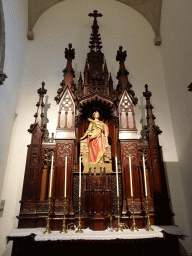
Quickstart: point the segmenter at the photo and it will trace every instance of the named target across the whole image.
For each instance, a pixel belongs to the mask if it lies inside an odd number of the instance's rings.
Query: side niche
[[[64,93],[62,98],[59,104],[58,118],[58,122],[56,132],[56,139],[61,139],[66,137],[73,139],[75,138],[75,132],[74,134],[75,128],[75,104],[69,88],[67,88]]]
[[[119,125],[120,129],[132,130],[136,130],[135,116],[134,107],[132,103],[131,99],[127,92],[125,91],[123,95],[119,105],[120,121]]]
[[[119,139],[130,138],[134,139],[138,139],[139,138],[136,126],[135,116],[134,105],[126,89],[125,90],[120,100],[119,107]]]

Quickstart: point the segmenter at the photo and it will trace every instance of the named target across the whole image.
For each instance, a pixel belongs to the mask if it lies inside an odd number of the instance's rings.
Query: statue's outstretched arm
[[[92,124],[90,123],[88,128],[84,135],[82,135],[84,136],[79,139],[82,140],[87,137],[87,136],[91,131]]]

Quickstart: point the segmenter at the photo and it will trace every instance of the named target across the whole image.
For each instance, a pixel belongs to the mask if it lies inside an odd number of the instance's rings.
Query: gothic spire
[[[30,129],[27,130],[31,133],[32,133],[32,132],[36,126],[38,124],[41,129],[43,130],[43,123],[44,111],[44,107],[45,105],[43,101],[44,96],[47,92],[48,91],[44,88],[45,84],[46,83],[42,82],[42,87],[37,90],[37,92],[39,95],[39,100],[36,105],[37,109],[37,110],[34,116],[35,118],[35,123],[30,125]]]
[[[64,91],[65,85],[68,85],[72,92],[74,93],[76,89],[76,87],[73,78],[75,78],[75,73],[72,67],[72,61],[75,57],[75,50],[76,49],[72,48],[72,44],[69,44],[67,49],[66,47],[65,50],[65,57],[67,60],[66,68],[63,71],[63,77],[64,77],[61,83],[60,84],[62,88],[59,88],[57,92],[57,96],[53,99],[57,102],[57,104],[59,103]]]
[[[99,85],[101,83],[102,79],[102,69],[104,61],[104,55],[101,51],[102,46],[100,45],[102,44],[101,41],[100,34],[98,33],[99,27],[97,23],[97,17],[102,17],[102,14],[98,13],[96,10],[92,12],[94,13],[89,13],[88,16],[93,17],[94,17],[94,19],[92,27],[92,31],[89,43],[90,43],[89,48],[90,48],[90,52],[87,55],[88,62],[89,66],[89,82]]]
[[[100,51],[102,47],[101,44],[103,43],[99,40],[101,40],[100,35],[101,34],[98,34],[99,27],[97,23],[97,17],[102,17],[103,15],[96,10],[94,10],[93,13],[89,13],[88,16],[90,17],[94,17],[94,19],[92,27],[92,31],[89,44],[90,43],[89,47],[91,50],[92,51]]]
[[[119,94],[120,94],[125,90],[123,89],[127,88],[128,92],[132,99],[133,104],[136,105],[138,101],[137,97],[135,97],[135,93],[134,92],[131,88],[132,88],[132,84],[129,82],[128,77],[129,73],[126,68],[124,63],[125,61],[127,56],[127,52],[126,51],[122,51],[123,47],[121,46],[119,46],[119,50],[117,51],[116,60],[117,61],[119,62],[119,70],[117,74],[118,84],[116,89]]]
[[[78,90],[79,92],[83,91],[83,82],[81,72],[80,73],[80,74],[78,82]]]
[[[113,90],[113,82],[112,77],[110,72],[109,81],[109,91],[112,92]]]
[[[67,63],[66,67],[63,71],[64,75],[64,78],[65,84],[69,85],[70,88],[71,84],[73,84],[73,78],[75,78],[75,73],[72,67],[72,61],[75,57],[75,50],[76,49],[72,48],[72,44],[69,44],[67,49],[66,47],[65,50],[65,58],[67,59]]]
[[[84,71],[84,84],[86,84],[87,85],[89,81],[89,70],[88,65],[88,61],[86,58],[86,61]]]
[[[159,127],[155,125],[155,121],[153,121],[157,118],[153,115],[153,110],[152,112],[153,106],[151,104],[150,99],[152,95],[152,93],[148,90],[148,86],[149,85],[145,84],[145,92],[143,92],[143,95],[146,99],[146,103],[147,115],[146,120],[147,118],[147,130],[149,131],[153,125],[156,129],[158,134],[160,134],[162,132],[159,128]]]
[[[124,48],[121,46],[119,46],[119,50],[117,51],[116,60],[117,61],[119,62],[119,70],[117,74],[117,78],[119,81],[119,83],[122,87],[123,90],[126,86],[130,87],[128,82],[128,78],[129,72],[126,70],[124,62],[125,62],[127,55],[126,51],[123,52],[122,49]]]
[[[104,68],[104,84],[107,85],[109,84],[108,77],[108,70],[106,62],[106,61],[105,59]]]

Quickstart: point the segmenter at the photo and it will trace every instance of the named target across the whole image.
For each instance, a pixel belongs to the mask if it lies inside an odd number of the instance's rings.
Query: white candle
[[[143,154],[143,166],[144,176],[145,190],[145,196],[149,195],[147,193],[147,185],[146,174],[145,163],[145,159]]]
[[[52,186],[53,172],[53,165],[54,157],[52,153],[51,164],[50,176],[49,189],[49,197],[51,197],[52,193]]]
[[[79,157],[79,197],[81,197],[81,157]]]
[[[117,156],[115,157],[116,169],[116,177],[117,191],[117,197],[119,197],[119,189],[118,176],[118,169],[117,160]]]
[[[65,158],[65,180],[64,193],[64,197],[66,197],[66,192],[67,178],[67,155]]]
[[[132,173],[131,162],[131,158],[129,155],[129,164],[130,178],[130,183],[131,193],[131,197],[133,197],[133,190],[132,177]]]

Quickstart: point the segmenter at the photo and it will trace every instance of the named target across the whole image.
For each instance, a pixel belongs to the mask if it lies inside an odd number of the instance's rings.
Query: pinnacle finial
[[[47,90],[43,87],[45,86],[45,82],[42,82],[42,88],[39,88],[37,91],[37,92],[40,96],[44,96],[47,92]]]
[[[116,61],[120,61],[121,63],[121,61],[125,62],[127,55],[127,51],[122,52],[124,51],[122,51],[123,47],[121,46],[119,46],[119,50],[117,51],[116,60]]]
[[[65,58],[67,59],[71,59],[71,60],[75,58],[75,49],[72,48],[72,44],[69,43],[68,46],[68,48],[65,48]]]
[[[147,99],[151,99],[149,98],[153,95],[152,94],[149,90],[148,92],[148,86],[149,85],[145,84],[145,92],[143,92],[143,96]]]

